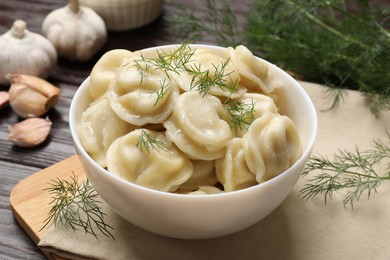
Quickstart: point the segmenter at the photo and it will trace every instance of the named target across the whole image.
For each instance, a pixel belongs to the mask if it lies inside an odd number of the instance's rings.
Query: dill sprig
[[[206,70],[202,70],[201,64],[195,64],[186,66],[186,70],[192,77],[190,89],[192,90],[195,89],[203,96],[209,93],[212,87],[219,87],[221,90],[226,91],[233,93],[237,90],[238,79],[234,81],[231,77],[231,74],[235,71],[226,72],[226,68],[229,62],[230,62],[230,58],[229,58],[221,62],[220,66],[212,64],[213,68],[212,72],[208,69]]]
[[[230,120],[232,124],[232,127],[235,128],[239,129],[242,131],[246,132],[251,124],[255,119],[254,114],[255,110],[254,108],[255,106],[253,101],[253,99],[251,103],[239,102],[234,102],[230,100],[227,103],[227,110],[230,116]]]
[[[179,45],[179,47],[169,51],[161,50],[157,50],[157,57],[147,57],[142,54],[139,59],[134,59],[133,65],[134,65],[142,76],[147,77],[150,69],[151,68],[158,70],[162,70],[166,74],[168,78],[170,78],[168,72],[172,72],[178,74],[185,69],[186,65],[190,62],[195,50],[192,50],[187,43],[183,43]]]
[[[362,152],[356,147],[354,152],[339,150],[332,160],[322,156],[312,156],[309,160],[303,172],[303,176],[307,176],[319,171],[320,173],[311,177],[299,194],[302,198],[307,199],[320,195],[324,195],[326,204],[328,199],[332,199],[333,193],[340,190],[345,190],[345,195],[343,201],[344,205],[350,204],[353,208],[353,203],[359,200],[364,193],[369,198],[372,193],[376,193],[378,188],[383,181],[390,180],[390,142],[387,143],[376,139],[373,143],[373,149]],[[381,175],[377,173],[377,166],[381,164],[385,166],[385,174]],[[390,133],[387,138],[390,140]]]
[[[245,33],[249,46],[266,59],[287,70],[292,71],[306,80],[323,84],[331,88],[358,90],[366,96],[380,96],[377,102],[367,102],[372,112],[377,115],[383,110],[387,110],[390,105],[390,74],[387,70],[390,66],[390,33],[385,27],[390,15],[385,12],[386,8],[376,9],[373,1],[322,0],[318,1],[304,0],[266,0],[256,2],[250,13]]]
[[[132,61],[132,65],[136,68],[141,77],[140,84],[140,85],[143,83],[144,79],[149,79],[150,76],[149,71],[151,67],[151,64],[149,64],[143,54],[141,54],[139,59],[135,59]],[[127,63],[126,65],[128,65]]]
[[[212,64],[213,69],[203,69],[200,64],[194,63],[192,59],[195,51],[195,49],[191,49],[187,43],[182,43],[178,48],[166,51],[162,50],[157,50],[157,57],[147,57],[141,54],[140,58],[134,60],[133,65],[137,69],[141,76],[141,83],[143,78],[149,78],[149,69],[161,70],[165,73],[168,79],[170,79],[169,72],[179,74],[182,72],[186,72],[192,77],[190,89],[199,91],[202,96],[205,96],[209,92],[212,87],[218,87],[223,90],[232,93],[236,91],[238,82],[238,79],[234,80],[232,79],[231,74],[235,72],[233,71],[226,72],[226,68],[230,62],[230,58],[223,61],[218,65]],[[161,81],[161,87],[157,93],[157,99],[155,105],[160,100],[167,91],[167,81]]]
[[[153,93],[155,93],[157,97],[155,102],[154,105],[155,107],[159,101],[162,100],[166,93],[168,92],[169,88],[169,81],[165,78],[161,81],[160,82],[160,88]]]
[[[86,234],[90,234],[97,238],[99,237],[97,231],[108,237],[115,239],[111,233],[113,227],[106,223],[103,218],[107,215],[101,210],[100,204],[102,203],[94,187],[90,184],[88,179],[80,184],[78,178],[73,174],[71,177],[70,181],[60,179],[54,180],[50,183],[51,186],[45,190],[49,192],[52,197],[52,201],[50,203],[52,206],[41,230],[49,225],[68,227],[72,228],[74,230],[84,230]]]
[[[170,149],[167,145],[167,144],[160,140],[157,135],[154,135],[142,129],[137,141],[136,146],[142,151],[144,148],[149,154],[151,149],[155,150],[156,151],[169,151]]]

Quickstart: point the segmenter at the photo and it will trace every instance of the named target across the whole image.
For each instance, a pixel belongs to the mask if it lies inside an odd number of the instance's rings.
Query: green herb
[[[388,30],[390,18],[390,10],[389,6],[384,7],[367,0],[269,0],[255,1],[249,13],[244,30],[235,30],[231,35],[227,30],[207,29],[213,21],[229,20],[229,26],[238,28],[233,12],[225,11],[230,8],[228,2],[205,0],[208,9],[203,16],[196,17],[190,14],[189,10],[178,11],[170,16],[171,32],[181,32],[177,35],[193,39],[213,37],[218,44],[235,46],[239,44],[245,45],[257,55],[264,58],[286,70],[291,71],[301,79],[327,85],[331,90],[335,90],[331,95],[334,99],[332,107],[340,101],[340,89],[356,89],[365,95],[367,103],[375,115],[379,115],[380,111],[390,110],[390,34]],[[238,43],[235,39],[241,39]]]
[[[257,1],[249,17],[246,33],[246,37],[250,46],[267,59],[277,64],[286,70],[290,70],[307,80],[324,84],[333,89],[356,89],[369,96],[382,96],[377,102],[367,102],[373,112],[377,114],[382,110],[388,109],[390,105],[390,47],[390,33],[384,26],[383,22],[390,18],[389,14],[376,9],[370,1],[335,1],[323,0],[319,1],[277,0],[273,1]],[[339,92],[335,92],[337,98]]]
[[[223,46],[236,46],[242,41],[239,30],[236,16],[226,0],[205,0],[205,10],[200,17],[193,16],[193,11],[181,4],[175,2],[173,5],[174,12],[167,17],[168,22],[173,25],[168,28],[178,36],[185,39],[190,42],[195,42],[201,39],[210,37],[215,37],[218,43]]]
[[[357,147],[354,152],[344,151],[340,151],[334,156],[333,160],[320,156],[312,156],[305,168],[303,176],[311,175],[319,171],[319,173],[310,178],[305,186],[300,192],[301,197],[307,199],[320,195],[325,195],[325,204],[329,198],[330,200],[334,192],[341,190],[346,192],[343,201],[344,205],[350,204],[353,208],[353,203],[359,200],[364,193],[369,198],[371,194],[377,192],[377,189],[383,181],[390,181],[390,134],[388,134],[388,143],[379,140],[373,141],[373,149],[361,152]],[[383,175],[378,174],[376,167],[381,164],[385,166],[386,173]]]
[[[140,58],[134,60],[134,65],[143,77],[147,77],[149,69],[152,68],[157,70],[161,70],[165,72],[168,78],[169,78],[168,72],[173,72],[178,74],[185,69],[186,64],[188,64],[193,56],[194,50],[191,49],[188,44],[184,43],[177,48],[173,50],[167,51],[157,51],[157,57],[153,58],[146,57],[141,54]]]
[[[104,222],[104,218],[106,214],[102,212],[100,206],[101,202],[96,191],[90,184],[88,179],[80,184],[77,177],[73,175],[70,181],[58,179],[54,180],[50,183],[51,187],[46,189],[52,196],[52,200],[50,203],[52,206],[41,230],[49,225],[69,227],[75,230],[81,229],[97,238],[98,238],[97,230],[107,237],[115,238],[111,233],[112,227]]]
[[[137,141],[136,146],[141,150],[141,152],[144,147],[149,154],[151,149],[158,151],[168,151],[171,149],[155,135],[153,135],[142,129]]]
[[[190,89],[194,89],[198,91],[203,96],[210,92],[212,87],[218,87],[224,91],[227,91],[231,93],[235,92],[237,88],[238,80],[233,80],[230,75],[235,71],[231,71],[227,73],[225,72],[226,67],[230,61],[230,59],[226,59],[228,60],[223,61],[220,66],[212,64],[214,71],[206,70],[202,70],[201,65],[195,65],[197,64],[186,66],[186,70],[192,78]]]
[[[254,114],[255,110],[254,109],[254,104],[253,99],[250,104],[242,102],[234,102],[230,101],[228,101],[227,111],[229,112],[231,118],[231,122],[234,128],[237,128],[245,132],[246,132],[251,124],[255,119]]]
[[[212,70],[209,69],[203,70],[200,64],[191,64],[193,55],[195,51],[190,48],[188,44],[183,43],[177,49],[166,51],[157,51],[157,57],[151,58],[141,55],[139,59],[135,59],[133,64],[137,69],[141,76],[141,84],[143,79],[149,77],[149,70],[152,68],[156,70],[161,70],[170,78],[168,71],[177,74],[184,72],[188,73],[192,77],[190,89],[199,91],[202,96],[206,95],[212,87],[218,87],[225,91],[229,91],[231,93],[235,92],[238,84],[238,79],[234,80],[231,78],[231,74],[235,71],[225,72],[226,68],[230,61],[230,59],[225,60],[219,65],[212,64],[213,68]],[[163,80],[160,90],[156,92],[158,97],[156,103],[160,100],[167,91],[167,82]]]
[[[154,92],[157,96],[157,98],[154,104],[155,107],[159,101],[162,100],[162,99],[168,91],[169,89],[169,82],[165,77],[160,83],[160,88]]]
[[[151,64],[149,64],[143,54],[141,54],[140,59],[134,59],[133,61],[133,65],[137,70],[141,77],[140,84],[140,85],[143,83],[144,79],[148,79],[149,77],[149,71],[151,67]]]

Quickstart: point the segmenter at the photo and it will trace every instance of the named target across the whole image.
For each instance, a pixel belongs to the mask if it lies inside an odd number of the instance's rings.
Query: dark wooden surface
[[[162,16],[150,25],[139,29],[121,32],[109,32],[108,41],[102,50],[93,58],[89,61],[84,63],[70,62],[63,59],[58,60],[58,64],[47,80],[61,88],[62,93],[58,104],[47,114],[54,124],[49,139],[38,147],[27,149],[14,146],[8,141],[8,127],[20,120],[8,106],[0,111],[0,259],[45,259],[42,253],[18,224],[13,217],[9,204],[9,198],[11,190],[19,181],[41,169],[67,158],[75,153],[68,125],[68,111],[73,96],[78,86],[89,74],[94,64],[101,55],[108,50],[118,48],[134,50],[160,45],[178,43],[179,40],[167,32],[167,24],[164,19],[172,10],[170,2],[165,2]],[[22,19],[26,21],[29,30],[41,34],[41,27],[44,17],[50,12],[65,5],[68,0],[14,0],[10,1],[0,0],[0,34],[5,33],[11,26],[15,19]],[[241,23],[250,7],[251,0],[230,1]],[[202,12],[203,8],[202,1],[181,0],[182,3],[190,7],[196,13]],[[0,86],[0,90],[7,90],[7,87]],[[213,44],[212,40],[204,42]],[[0,64],[1,67],[7,64]]]

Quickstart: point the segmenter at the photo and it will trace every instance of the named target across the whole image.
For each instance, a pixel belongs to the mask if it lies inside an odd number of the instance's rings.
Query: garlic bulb
[[[9,81],[6,76],[8,74],[21,73],[36,76],[42,78],[46,78],[55,66],[57,62],[57,54],[55,49],[51,42],[41,35],[31,32],[26,29],[26,23],[22,20],[16,20],[10,30],[4,34],[0,36],[0,84],[8,85]]]
[[[68,5],[59,9],[53,11],[44,19],[42,27],[42,33],[54,44],[59,56],[72,60],[83,61],[89,60],[98,50],[102,48],[106,41],[107,37],[107,33],[105,24],[102,18],[94,11],[90,8],[82,6],[79,6],[78,0],[70,0]]]
[[[38,117],[45,114],[50,108],[56,104],[59,98],[60,93],[60,89],[51,84],[45,80],[32,76],[20,74],[15,74],[13,75],[9,75],[10,80],[12,84],[9,90],[9,100],[11,107],[16,114],[23,118],[34,117]]]

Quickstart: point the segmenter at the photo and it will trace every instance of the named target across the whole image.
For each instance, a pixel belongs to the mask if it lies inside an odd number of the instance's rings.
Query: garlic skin
[[[8,140],[18,146],[25,147],[33,147],[38,145],[44,142],[48,136],[51,130],[52,123],[49,119],[37,118],[30,118],[24,120],[9,127],[9,133]]]
[[[9,81],[5,76],[10,73],[13,74],[18,73],[27,74],[43,78],[47,77],[57,64],[57,53],[53,45],[46,38],[39,34],[31,32],[26,29],[26,23],[22,20],[15,20],[15,21],[11,29],[7,32],[0,36],[0,84],[4,85],[8,85]]]
[[[8,106],[9,100],[9,93],[6,91],[0,91],[0,110],[6,106],[7,104]]]
[[[36,117],[44,115],[50,108],[56,104],[59,98],[61,90],[45,80],[39,78],[34,76],[19,74],[14,74],[12,75],[8,75],[11,85],[9,91],[9,99],[11,107],[16,114],[23,118]]]
[[[105,24],[102,18],[94,11],[90,8],[82,6],[79,6],[78,0],[70,0],[68,5],[59,9],[53,11],[47,15],[43,22],[42,28],[42,32],[52,43],[55,47],[59,56],[72,60],[81,61],[87,61],[95,55],[100,48],[101,50],[107,39],[107,32]]]

